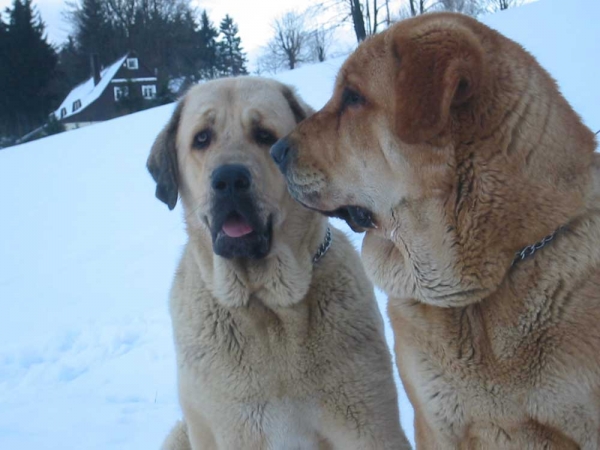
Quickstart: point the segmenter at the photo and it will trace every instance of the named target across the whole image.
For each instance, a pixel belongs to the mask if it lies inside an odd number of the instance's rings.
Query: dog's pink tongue
[[[240,216],[235,216],[226,220],[223,225],[222,229],[225,234],[230,237],[235,238],[247,235],[253,231],[252,227]]]

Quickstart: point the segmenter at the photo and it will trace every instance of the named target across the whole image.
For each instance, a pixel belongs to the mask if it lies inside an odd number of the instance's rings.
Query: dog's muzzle
[[[251,173],[245,166],[237,164],[229,164],[221,166],[214,170],[211,176],[212,202],[212,222],[211,230],[214,253],[225,258],[244,258],[259,259],[264,257],[270,252],[272,231],[272,222],[270,218],[262,219],[253,195],[253,186]]]

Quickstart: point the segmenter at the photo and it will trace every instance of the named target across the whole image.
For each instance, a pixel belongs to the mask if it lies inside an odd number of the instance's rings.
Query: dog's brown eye
[[[258,144],[262,145],[271,146],[278,140],[274,134],[267,130],[263,129],[257,129],[254,134],[255,139]]]
[[[351,107],[363,104],[365,103],[365,99],[360,94],[353,90],[348,88],[345,88],[342,94],[342,110],[346,107]]]
[[[207,129],[208,130],[203,130],[196,134],[194,138],[193,145],[194,148],[199,149],[203,149],[209,146],[211,141],[212,136],[211,131]]]

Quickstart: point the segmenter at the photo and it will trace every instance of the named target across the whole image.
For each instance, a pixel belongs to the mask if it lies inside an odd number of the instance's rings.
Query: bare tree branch
[[[480,0],[439,0],[439,8],[443,10],[465,14],[473,16],[477,16],[485,10],[484,1]]]
[[[310,45],[314,60],[318,62],[322,62],[326,60],[330,45],[331,46],[333,30],[323,27],[319,27],[311,32],[310,37],[311,41]]]
[[[275,19],[272,25],[274,35],[267,45],[267,53],[271,60],[267,65],[271,66],[286,67],[292,71],[298,64],[304,62],[309,59],[309,42],[310,34],[307,29],[303,15],[295,11],[290,11]],[[262,64],[265,64],[265,59]]]
[[[511,7],[520,6],[518,5],[522,4],[522,0],[490,0],[492,10],[495,11],[501,10],[505,10]]]

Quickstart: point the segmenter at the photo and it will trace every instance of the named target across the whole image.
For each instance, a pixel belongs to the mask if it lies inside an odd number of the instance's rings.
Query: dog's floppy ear
[[[159,134],[154,143],[147,161],[147,168],[156,183],[156,197],[163,202],[167,204],[170,210],[174,209],[177,202],[179,183],[179,177],[176,146],[176,139],[182,108],[183,110],[183,100],[180,100],[175,109],[169,122]]]
[[[282,87],[282,93],[295,117],[296,125],[306,118],[312,115],[315,111],[298,96],[293,88],[284,84]]]
[[[468,102],[478,92],[483,74],[484,53],[482,47],[473,33],[468,29],[458,26],[451,29],[438,29],[432,28],[419,33],[411,33],[402,28],[398,28],[392,38],[393,50],[399,62],[395,88],[396,103],[395,114],[397,133],[403,141],[414,144],[425,141],[439,134],[448,124],[452,109]]]

